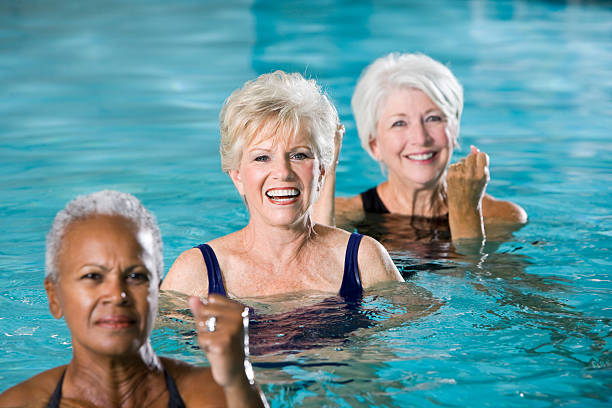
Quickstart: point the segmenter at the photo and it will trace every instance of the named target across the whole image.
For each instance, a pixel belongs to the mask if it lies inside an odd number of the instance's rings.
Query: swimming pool
[[[71,354],[68,330],[49,315],[43,288],[44,237],[56,212],[75,195],[111,187],[135,194],[157,215],[164,237],[166,267],[184,249],[235,230],[245,224],[247,215],[229,179],[219,171],[217,117],[223,100],[246,80],[276,68],[301,72],[318,79],[335,102],[347,130],[338,172],[339,195],[354,194],[383,180],[377,166],[360,148],[350,110],[350,97],[358,75],[371,60],[390,51],[422,51],[448,64],[465,87],[465,105],[458,157],[473,143],[491,155],[490,194],[520,203],[528,212],[531,222],[496,250],[477,257],[455,257],[444,243],[399,248],[392,254],[410,281],[366,297],[362,312],[370,321],[352,333],[340,332],[336,339],[321,332],[320,344],[298,342],[279,351],[264,351],[254,357],[257,376],[273,406],[339,407],[360,406],[608,406],[612,397],[611,345],[612,149],[612,7],[599,2],[507,1],[312,1],[307,7],[297,2],[203,1],[27,1],[10,0],[0,3],[0,281],[0,390],[4,389],[40,371],[67,362]],[[188,326],[167,324],[154,331],[153,342],[160,353],[196,362],[206,361],[191,345]],[[280,299],[285,302],[318,304],[315,295]],[[320,311],[321,319],[329,319],[335,305]],[[279,315],[279,306],[260,305]],[[403,318],[387,320],[391,314],[405,314]],[[279,344],[288,333],[278,332]]]

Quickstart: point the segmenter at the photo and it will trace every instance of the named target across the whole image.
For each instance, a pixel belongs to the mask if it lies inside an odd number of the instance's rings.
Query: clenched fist
[[[243,305],[220,295],[209,295],[207,302],[202,302],[198,297],[192,296],[189,300],[189,304],[193,313],[196,323],[198,343],[205,352],[210,363],[213,377],[221,387],[231,386],[249,379],[245,370],[245,339],[243,321],[243,314],[249,312]]]
[[[449,210],[449,221],[451,228],[452,239],[463,238],[479,238],[484,236],[484,229],[482,217],[482,202],[489,179],[489,158],[487,154],[479,151],[476,147],[472,145],[470,154],[448,168],[446,179],[447,185],[447,203]]]

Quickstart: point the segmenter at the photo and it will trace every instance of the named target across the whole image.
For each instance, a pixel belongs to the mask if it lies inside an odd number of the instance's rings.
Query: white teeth
[[[434,153],[432,152],[423,154],[408,155],[408,157],[409,159],[414,160],[427,160],[434,156]]]
[[[299,190],[291,188],[292,189],[282,189],[274,190],[266,192],[266,195],[271,198],[278,201],[289,201],[299,195]]]

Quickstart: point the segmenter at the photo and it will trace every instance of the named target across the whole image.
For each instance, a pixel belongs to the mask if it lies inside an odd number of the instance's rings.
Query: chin
[[[98,344],[97,351],[101,354],[112,357],[125,357],[139,354],[141,347],[147,343],[139,338],[135,338],[131,336],[127,336],[122,338],[112,338]]]

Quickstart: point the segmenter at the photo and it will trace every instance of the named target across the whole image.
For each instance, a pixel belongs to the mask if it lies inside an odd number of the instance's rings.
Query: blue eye
[[[304,153],[299,152],[292,155],[292,159],[299,160],[304,160],[309,158],[309,156]]]
[[[254,161],[259,162],[265,162],[269,160],[269,157],[265,155],[261,155],[254,158]]]
[[[438,115],[430,115],[432,116],[428,116],[425,118],[425,122],[441,122],[445,119],[442,116]]]
[[[391,127],[401,127],[406,126],[406,122],[403,120],[399,120],[394,122],[393,123]]]

